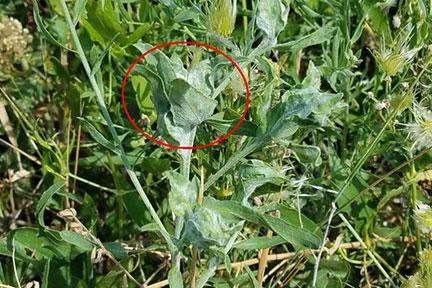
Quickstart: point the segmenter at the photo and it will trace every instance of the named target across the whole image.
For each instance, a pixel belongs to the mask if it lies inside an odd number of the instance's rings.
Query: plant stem
[[[253,62],[256,57],[261,55],[268,51],[272,46],[266,41],[262,41],[247,57],[247,58],[243,63],[239,64],[240,68],[243,69],[252,62]],[[233,69],[215,89],[213,93],[212,98],[216,98],[229,84],[231,80],[231,78],[235,76],[234,75],[238,73],[237,69]]]
[[[366,188],[361,191],[354,196],[350,199],[344,204],[343,204],[335,214],[338,215],[341,211],[342,210],[365,193],[382,182],[390,176],[404,167],[413,162],[427,153],[431,150],[432,150],[432,146],[429,147],[423,150],[418,154],[412,158],[404,162],[398,166],[386,173],[385,175],[378,179]]]
[[[417,185],[416,181],[413,181],[412,185],[411,198],[412,211],[413,213],[416,209],[417,197]],[[422,252],[422,247],[420,233],[418,225],[417,226],[414,220],[414,226],[416,238],[416,245],[417,253],[418,255]],[[411,177],[415,177],[416,171],[414,162],[411,162],[410,166],[411,170]]]
[[[247,36],[248,24],[248,19],[246,15],[244,16],[243,17],[243,25],[245,41],[246,41]],[[242,9],[247,10],[247,0],[242,0]]]
[[[262,137],[264,138],[258,138],[252,142],[246,145],[246,147],[244,148],[236,154],[231,157],[225,164],[222,168],[218,170],[215,174],[210,176],[205,184],[204,188],[204,192],[205,191],[212,185],[222,176],[228,171],[235,166],[238,162],[257,149],[269,141],[270,140],[266,137]]]
[[[392,112],[382,128],[377,135],[374,140],[368,147],[361,157],[352,170],[350,174],[346,179],[342,187],[339,192],[334,201],[335,203],[342,196],[346,189],[347,189],[358,172],[369,157],[371,153],[381,139],[382,136],[389,125],[398,112],[399,107],[396,107]],[[399,106],[401,105],[400,103]]]
[[[180,162],[180,169],[181,173],[185,178],[189,179],[190,175],[191,157],[192,153],[192,149],[179,149],[179,153],[181,157]],[[185,143],[180,143],[181,146],[193,146],[194,140],[196,133],[196,128],[194,128],[191,132],[191,133],[187,142],[186,140]]]
[[[349,222],[343,215],[344,214],[340,214],[339,216],[344,223],[357,240],[366,251],[369,256],[384,276],[390,283],[393,287],[397,287],[389,275],[384,269],[373,253],[369,249],[360,236],[355,230]]]
[[[192,251],[191,272],[191,288],[196,288],[196,267],[198,256],[199,251],[197,247],[193,246]],[[201,166],[200,171],[200,187],[199,194],[197,198],[197,202],[199,206],[201,206],[203,202],[204,195],[204,168],[205,167]]]
[[[325,231],[323,238],[323,240],[319,250],[318,255],[315,261],[314,270],[313,276],[312,287],[316,287],[318,273],[320,261],[326,243],[331,223],[331,221],[337,208],[336,207],[335,202],[332,202],[332,207]]]
[[[180,170],[182,175],[189,180],[190,176],[191,157],[192,153],[192,149],[179,149],[180,159]],[[175,220],[175,238],[178,239],[181,237],[181,233],[184,225],[184,216],[178,216]],[[181,146],[193,146],[194,140],[196,133],[196,128],[194,128],[189,136],[187,141],[180,143]],[[180,255],[181,257],[180,251],[176,251],[173,256],[172,261],[172,265],[180,268]]]
[[[135,173],[132,169],[127,157],[126,153],[116,132],[115,128],[104,101],[104,98],[102,94],[95,78],[91,72],[92,70],[89,64],[86,56],[84,52],[67,7],[65,0],[60,0],[61,5],[75,45],[79,56],[92,87],[96,95],[96,99],[99,107],[108,125],[109,130],[113,138],[121,153],[121,159],[126,170],[135,188],[139,194],[154,220],[158,226],[161,233],[168,245],[169,249],[173,252],[177,249],[171,239],[171,237],[158,216],[149,199],[145,193]]]

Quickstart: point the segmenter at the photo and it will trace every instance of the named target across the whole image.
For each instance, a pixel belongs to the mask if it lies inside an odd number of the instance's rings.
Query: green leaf
[[[377,208],[378,210],[382,210],[387,203],[393,198],[398,196],[402,193],[404,192],[404,186],[400,186],[400,187],[393,189],[389,191],[383,196],[380,197],[380,201],[378,203]]]
[[[36,216],[38,220],[38,222],[41,226],[45,227],[44,218],[44,211],[49,202],[55,193],[59,192],[63,187],[64,186],[64,182],[55,182],[55,183],[42,193],[42,194],[37,204],[36,209]]]
[[[213,277],[216,271],[218,266],[222,261],[221,257],[219,256],[213,256],[208,260],[208,264],[207,269],[204,270],[199,277],[196,282],[196,287],[199,288],[203,288],[205,285],[209,280],[209,279]]]
[[[45,257],[48,258],[58,258],[68,260],[71,258],[72,246],[68,243],[64,241],[63,242],[59,236],[59,233],[55,231],[45,232],[41,232],[40,230],[32,228],[20,228],[13,231],[10,235],[10,240],[14,239],[17,247],[20,246],[19,250],[25,248],[31,250],[35,258],[39,260]]]
[[[131,45],[136,43],[139,40],[152,28],[152,24],[148,23],[142,23],[139,28],[135,30],[132,34],[127,37],[126,38],[124,41],[120,42],[120,45],[123,47],[127,47]]]
[[[384,37],[386,41],[391,42],[392,37],[392,33],[390,27],[390,21],[387,13],[378,5],[376,1],[372,0],[366,0],[361,2],[362,3],[362,7],[364,11],[365,16],[367,16],[371,23],[370,27],[375,30],[377,34]]]
[[[187,80],[188,84],[196,89],[206,96],[211,96],[213,89],[213,83],[209,80],[210,75],[212,71],[209,60],[204,60],[194,65],[192,65],[191,69],[187,73]],[[179,63],[181,68],[183,66],[182,63]]]
[[[317,281],[320,284],[316,287],[328,288],[339,287],[343,287],[346,286],[342,284],[344,279],[349,275],[350,271],[350,266],[346,262],[335,260],[329,260],[323,259],[320,263],[319,278],[322,278]]]
[[[188,213],[191,213],[197,202],[197,198],[199,190],[199,180],[195,176],[191,182],[186,177],[179,173],[172,171],[166,173],[170,183],[171,189],[168,196],[169,203],[172,210],[176,216],[183,216]]]
[[[176,288],[184,288],[182,276],[177,266],[173,266],[170,270],[168,274],[168,279],[169,287]]]
[[[318,146],[308,145],[303,145],[292,143],[291,142],[290,148],[294,153],[298,160],[303,164],[312,164],[316,166],[318,166],[322,163],[321,156],[321,151]]]
[[[152,101],[151,100],[151,93],[150,86],[145,78],[141,76],[136,75],[132,75],[134,76],[131,76],[131,80],[132,86],[136,93],[136,101],[140,111],[149,114],[155,109]]]
[[[323,43],[331,39],[336,31],[336,28],[327,25],[322,27],[321,27],[312,33],[299,38],[299,39],[288,42],[275,45],[276,49],[283,51],[289,50],[290,51],[298,51],[305,48]]]
[[[110,252],[118,259],[122,259],[128,256],[128,255],[124,247],[118,242],[110,242],[106,243],[103,243],[104,247]]]
[[[83,250],[84,251],[90,251],[96,246],[87,239],[80,234],[72,231],[62,231],[60,232],[59,233],[61,238],[68,243],[69,243]]]
[[[24,247],[20,244],[15,243],[15,258],[18,260],[30,263],[35,262],[33,258],[29,256],[28,256],[26,252]],[[10,242],[7,238],[3,238],[1,239],[0,240],[0,255],[3,255],[8,257],[12,257],[12,246]],[[23,229],[21,228],[20,228],[16,230]]]
[[[403,93],[399,93],[390,98],[390,105],[393,109],[397,109],[398,113],[400,113],[411,107],[413,104],[414,98],[414,94],[408,91],[408,92]]]
[[[312,99],[304,96],[305,95],[293,95],[293,96],[277,105],[267,113],[266,128],[263,137],[267,136],[274,140],[284,139],[288,138],[294,134],[299,128],[298,124],[293,121],[293,117],[297,116],[301,118],[306,118],[311,112]]]
[[[232,130],[238,123],[239,119],[229,120],[221,119],[220,116],[223,116],[220,113],[215,114],[206,121],[205,123],[214,128],[219,132],[225,134]],[[255,137],[257,133],[258,127],[256,124],[248,120],[244,120],[241,125],[232,135],[243,135],[253,137]]]
[[[233,237],[235,237],[242,227],[242,223],[231,223],[222,217],[222,215],[215,210],[201,207],[196,207],[191,215],[189,215],[185,224],[185,230],[183,235],[183,239],[199,248],[208,248],[211,246],[221,247],[226,248]]]
[[[85,7],[87,3],[87,0],[77,0],[74,5],[73,10],[73,24],[76,25],[79,21],[81,16],[85,10]]]
[[[286,179],[283,171],[279,170],[260,160],[253,159],[250,164],[242,166],[240,169],[240,184],[232,198],[232,200],[240,201],[245,205],[247,205],[247,201],[249,198],[257,188],[267,183],[282,184]]]
[[[105,48],[103,52],[100,54],[92,68],[91,75],[93,76],[99,71],[103,60],[113,44],[114,44],[114,42],[120,34],[118,33],[116,33],[112,38],[108,44]]]
[[[121,154],[119,148],[113,143],[105,138],[90,122],[84,119],[81,119],[84,128],[89,132],[93,139],[106,148],[110,150],[114,153],[118,155],[120,155]]]
[[[276,246],[282,244],[286,243],[286,240],[280,236],[273,236],[271,237],[253,237],[236,243],[234,247],[238,249],[251,250],[260,249],[264,249]]]
[[[223,214],[225,213],[230,215],[271,229],[286,240],[289,243],[311,248],[320,246],[320,239],[314,234],[299,227],[294,226],[279,218],[264,214],[260,214],[252,209],[242,206],[239,202],[233,201],[219,201],[209,197],[205,197],[204,207],[210,208]]]
[[[276,39],[280,32],[283,30],[287,23],[289,10],[289,0],[260,0],[257,5],[257,12],[256,23],[257,27],[263,31],[268,39],[272,42],[276,42]]]
[[[301,227],[301,223],[303,228],[304,229],[314,234],[322,240],[323,236],[323,234],[319,226],[313,221],[309,218],[302,214],[300,214],[301,220],[301,222],[300,222],[298,210],[294,209],[283,204],[278,204],[276,210],[277,208],[280,212],[280,218],[292,225]]]
[[[163,131],[167,132],[162,134],[167,136],[164,136],[169,139],[182,146],[189,146],[193,145],[193,141],[196,133],[196,128],[177,126],[173,123],[172,115],[170,114],[165,114],[162,119]]]
[[[217,105],[217,101],[205,95],[196,89],[183,79],[176,79],[171,82],[171,89],[168,98],[171,105],[171,109],[174,125],[186,128],[191,130],[212,116],[213,112]]]
[[[143,232],[159,232],[159,228],[157,224],[153,222],[154,223],[149,223],[140,227],[140,231]]]
[[[157,112],[157,124],[158,132],[166,138],[183,146],[192,146],[197,126],[211,117],[217,105],[217,101],[210,97],[213,89],[209,74],[211,71],[208,61],[204,60],[196,64],[188,71],[184,69],[183,64],[179,57],[175,54],[170,59],[160,51],[156,51],[151,57],[146,57],[147,65],[138,65],[136,70],[144,76],[151,87],[153,94],[152,100]],[[147,50],[148,46],[140,43],[133,45],[141,51]]]
[[[89,1],[87,5],[87,11],[91,11],[91,13],[86,19],[82,19],[83,26],[87,31],[92,39],[100,44],[105,47],[113,37],[114,35],[119,34],[118,39],[118,43],[122,43],[126,38],[126,33],[125,31],[119,22],[112,6],[111,1]],[[105,5],[102,3],[105,2]]]
[[[321,83],[320,79],[321,75],[319,71],[311,61],[308,68],[307,75],[302,84],[304,88],[290,90],[282,95],[282,102],[275,106],[268,115],[267,124],[267,130],[266,134],[276,140],[286,138],[292,135],[298,127],[295,122],[295,118],[305,119],[312,114],[315,121],[322,126],[326,125],[330,116],[337,110],[345,106],[341,101],[343,94],[338,94],[320,93],[320,87]]]
[[[162,159],[154,157],[145,157],[143,158],[142,159],[142,168],[149,173],[151,173],[155,175],[159,175],[168,170],[171,168],[171,161],[167,159]]]
[[[179,22],[181,22],[186,21],[191,19],[195,19],[201,16],[200,13],[201,11],[195,7],[190,7],[192,8],[188,8],[180,10],[178,14],[175,16],[174,21]]]
[[[258,288],[262,287],[258,282],[256,278],[257,278],[256,273],[259,273],[257,272],[252,272],[252,270],[247,266],[244,267],[252,283],[254,288]]]
[[[147,209],[140,197],[135,191],[131,191],[133,192],[128,192],[123,195],[124,207],[125,207],[127,212],[133,221],[135,223],[140,226],[144,225],[146,224],[146,220],[143,216],[144,211],[147,211]]]
[[[49,287],[50,267],[51,263],[51,259],[48,259],[45,264],[43,273],[42,282],[42,288],[47,288]]]
[[[66,47],[57,41],[49,32],[46,28],[40,15],[39,5],[37,1],[38,0],[33,0],[33,16],[38,29],[45,37],[47,41],[53,44],[63,48],[72,52],[76,53],[76,51]]]
[[[170,111],[170,104],[168,100],[167,90],[169,87],[170,79],[176,76],[170,61],[163,53],[156,53],[147,59],[149,65],[136,65],[136,72],[145,77],[152,90],[152,99],[157,115],[157,128],[159,133],[165,137],[180,138],[172,135],[174,131],[170,131],[167,126],[169,126],[172,121],[168,115]],[[142,50],[146,51],[148,47],[145,45],[140,45],[136,44],[135,46],[141,51]],[[153,66],[152,70],[146,66]],[[158,66],[157,63],[164,63]],[[174,140],[180,142],[179,139]],[[161,70],[157,71],[159,67]]]

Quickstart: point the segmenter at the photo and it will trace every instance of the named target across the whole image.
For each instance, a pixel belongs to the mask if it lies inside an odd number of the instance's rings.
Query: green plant
[[[428,287],[431,148],[430,116],[431,96],[431,4],[424,0],[410,1],[246,0],[189,1],[177,0],[147,1],[93,0],[28,2],[16,0],[0,4],[0,17],[16,29],[19,46],[10,46],[12,33],[0,25],[0,33],[7,38],[0,55],[7,55],[7,69],[0,70],[0,141],[2,152],[0,156],[0,286],[31,287],[40,283],[45,287],[328,287],[415,286]],[[120,100],[123,78],[129,66],[139,54],[169,41],[196,41],[214,46],[236,60],[246,76],[251,92],[251,106],[241,126],[229,139],[206,149],[167,149],[143,138],[126,118]],[[238,72],[225,58],[209,50],[191,45],[171,45],[151,53],[136,65],[124,87],[129,113],[145,132],[162,141],[177,146],[203,145],[226,134],[238,123],[246,104],[244,86]]]

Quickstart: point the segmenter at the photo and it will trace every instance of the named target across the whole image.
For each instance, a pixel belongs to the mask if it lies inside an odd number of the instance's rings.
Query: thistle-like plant
[[[432,232],[432,208],[428,205],[424,203],[420,202],[416,202],[415,218],[420,229],[422,233],[428,234]]]
[[[418,47],[410,48],[410,40],[412,36],[413,28],[407,27],[401,31],[393,42],[387,47],[384,40],[379,51],[373,51],[373,54],[383,70],[387,76],[392,77],[398,73],[412,61],[414,57],[421,48],[422,47]]]
[[[423,106],[417,104],[414,108],[414,122],[407,125],[410,138],[412,139],[413,143],[411,147],[412,150],[418,150],[432,146],[432,111]]]
[[[209,26],[209,30],[214,33],[225,37],[230,35],[234,29],[235,25],[236,18],[237,12],[237,0],[217,0],[212,3],[209,13],[208,20]]]
[[[420,259],[420,267],[418,272],[411,276],[403,282],[402,288],[422,288],[431,287],[432,283],[432,250],[426,249],[421,252]]]

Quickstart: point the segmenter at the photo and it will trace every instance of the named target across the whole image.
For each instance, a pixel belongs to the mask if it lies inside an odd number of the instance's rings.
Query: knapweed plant
[[[432,8],[429,1],[279,0],[104,0],[61,0],[37,1],[13,0],[0,4],[0,262],[0,287],[272,287],[429,287],[431,282],[432,180],[432,43],[431,38]],[[227,139],[209,147],[202,147],[230,132],[242,118],[242,123]],[[224,54],[236,62],[245,76],[251,97],[239,72]],[[138,56],[149,52],[129,70]]]

